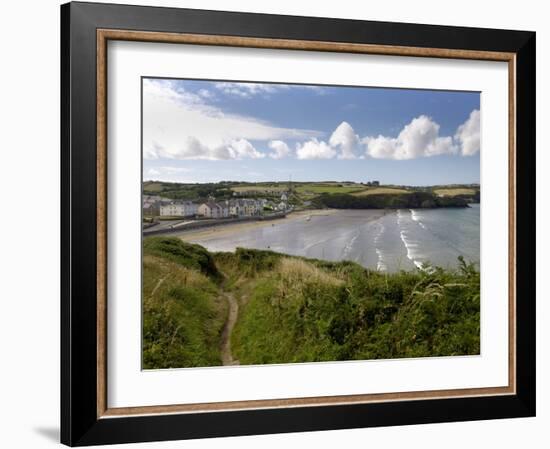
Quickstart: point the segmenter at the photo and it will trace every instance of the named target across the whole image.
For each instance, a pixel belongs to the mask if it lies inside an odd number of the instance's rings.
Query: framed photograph
[[[61,440],[73,446],[535,416],[535,33],[531,32],[71,2],[61,7],[62,159]]]

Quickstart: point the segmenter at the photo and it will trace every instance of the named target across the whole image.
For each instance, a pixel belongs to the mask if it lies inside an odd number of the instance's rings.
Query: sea
[[[472,204],[467,208],[409,209],[387,210],[343,210],[333,211],[329,214],[315,214],[277,221],[268,225],[242,229],[235,227],[234,232],[222,232],[189,240],[203,246],[212,251],[233,251],[238,247],[270,250],[288,254],[333,261],[350,260],[374,270],[390,272],[405,270],[425,269],[429,266],[437,266],[449,269],[458,267],[458,256],[463,256],[466,261],[475,263],[479,269],[480,259],[480,204]]]

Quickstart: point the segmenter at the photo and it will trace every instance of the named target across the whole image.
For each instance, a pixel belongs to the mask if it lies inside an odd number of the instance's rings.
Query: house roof
[[[178,205],[185,206],[192,206],[197,205],[191,201],[172,201],[164,205],[168,206],[172,205],[176,206]]]
[[[204,205],[210,208],[210,209],[219,208],[223,208],[225,207],[217,203],[213,202],[205,202],[200,205]]]

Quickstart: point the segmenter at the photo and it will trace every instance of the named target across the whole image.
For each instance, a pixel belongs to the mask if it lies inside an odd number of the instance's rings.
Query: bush
[[[171,237],[148,237],[143,240],[143,245],[144,253],[158,256],[166,258],[183,266],[200,270],[203,273],[214,277],[218,277],[219,273],[211,255],[206,249],[199,245],[184,242],[180,239]]]
[[[376,194],[361,196],[356,196],[348,194],[323,194],[312,200],[313,204],[317,207],[324,207],[340,209],[378,209],[419,208],[448,207],[468,207],[468,203],[465,199],[458,197],[437,197],[430,192],[418,191],[413,192],[393,194]]]
[[[233,347],[237,358],[244,364],[305,362],[335,360],[347,360],[479,354],[479,275],[474,266],[461,260],[459,270],[451,271],[434,268],[428,272],[418,271],[384,274],[368,270],[350,262],[334,263],[287,257],[269,258],[275,265],[258,277],[250,299],[243,309],[233,337]]]
[[[333,262],[295,257],[268,251],[238,248],[235,253],[210,253],[198,245],[191,245],[176,238],[152,237],[144,240],[143,301],[143,362],[145,368],[159,368],[221,365],[220,340],[228,309],[224,296],[228,290],[239,299],[239,316],[231,340],[233,356],[243,364],[281,363],[467,355],[480,354],[480,276],[475,266],[460,258],[457,270],[446,270],[436,267],[425,270],[405,271],[388,274],[366,269],[353,262]]]
[[[221,332],[227,316],[227,304],[218,294],[217,287],[209,278],[198,271],[170,261],[170,257],[165,258],[148,255],[144,258],[143,271],[143,369],[155,369],[221,365],[221,358],[219,344]]]

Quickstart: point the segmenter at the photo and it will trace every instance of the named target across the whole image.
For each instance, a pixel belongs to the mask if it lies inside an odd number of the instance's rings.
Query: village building
[[[245,202],[244,203],[244,215],[247,216],[252,216],[257,215],[259,214],[261,209],[262,209],[261,204],[259,201],[252,199],[245,199],[241,201]]]
[[[260,215],[267,201],[262,199],[232,199],[219,202],[211,201],[207,201],[201,204],[198,208],[198,215],[207,218],[215,218],[238,217],[255,216]]]
[[[207,218],[225,218],[229,216],[229,208],[227,204],[223,203],[218,203],[211,201],[203,203],[198,207],[198,214]]]
[[[197,215],[199,209],[198,205],[190,201],[172,201],[171,203],[165,204],[160,205],[160,215],[163,216],[186,217],[192,217]]]
[[[238,217],[243,216],[245,212],[244,209],[244,204],[242,200],[230,200],[229,203],[229,215],[234,217]]]
[[[142,208],[144,216],[156,216],[160,215],[160,208],[163,204],[167,204],[171,202],[171,200],[154,195],[143,195],[142,200]]]
[[[143,215],[146,216],[156,216],[160,215],[160,203],[158,202],[144,202],[143,207]]]

